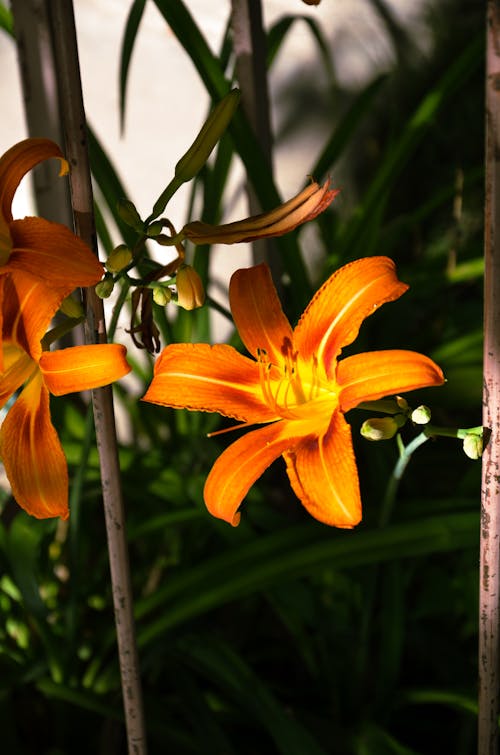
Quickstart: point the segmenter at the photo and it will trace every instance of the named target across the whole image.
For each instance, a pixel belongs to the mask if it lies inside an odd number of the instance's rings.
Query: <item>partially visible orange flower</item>
[[[247,218],[240,221],[219,225],[213,225],[199,221],[193,221],[184,226],[179,235],[181,239],[186,238],[196,245],[217,243],[228,244],[251,241],[262,238],[281,236],[293,230],[298,226],[313,219],[325,210],[339,192],[337,189],[330,189],[330,184],[328,180],[322,187],[313,182],[297,195],[287,202],[271,211]]]
[[[131,370],[125,359],[126,348],[115,344],[80,346],[57,351],[42,351],[41,339],[58,305],[58,293],[51,293],[41,280],[28,273],[20,272],[14,276],[7,276],[4,285],[3,320],[3,370],[0,374],[0,408],[23,386],[22,390],[9,410],[0,429],[0,455],[16,501],[27,513],[39,518],[59,517],[68,518],[68,474],[65,456],[50,416],[49,393],[57,396],[103,386],[121,378]],[[26,313],[37,313],[36,321]]]
[[[349,426],[343,414],[363,402],[445,382],[440,368],[426,356],[411,351],[395,350],[362,353],[339,360],[341,350],[355,340],[362,322],[382,304],[397,299],[409,288],[397,279],[394,263],[386,257],[370,257],[353,262],[343,267],[330,277],[311,300],[294,331],[284,315],[267,266],[261,265],[237,271],[230,281],[230,303],[237,330],[253,359],[247,358],[228,345],[176,344],[167,346],[156,363],[154,378],[144,400],[171,407],[214,412],[240,420],[244,426],[259,424],[263,426],[244,435],[226,449],[215,463],[206,481],[204,492],[206,505],[212,514],[236,525],[240,516],[238,510],[250,487],[276,458],[283,454],[293,490],[312,516],[329,525],[350,528],[361,521],[361,504],[358,477]]]
[[[36,217],[14,220],[12,214],[12,201],[20,182],[27,172],[46,159],[57,158],[61,164],[61,176],[68,172],[68,165],[59,148],[54,142],[44,138],[29,138],[15,145],[0,158],[0,319],[5,278],[7,274],[16,275],[19,271],[27,272],[43,281],[47,289],[57,293],[60,302],[77,287],[93,285],[99,281],[104,271],[102,266],[88,246],[63,225]]]

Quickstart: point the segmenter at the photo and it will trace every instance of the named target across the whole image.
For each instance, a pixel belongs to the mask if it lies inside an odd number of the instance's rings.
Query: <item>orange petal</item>
[[[326,433],[319,437],[309,437],[304,439],[291,451],[284,454],[287,465],[287,471],[293,490],[311,515],[316,519],[326,524],[343,528],[352,528],[361,521],[362,513],[357,469],[352,445],[351,430],[340,413],[336,412]]]
[[[258,364],[240,354],[233,348],[227,345],[189,344],[172,344],[165,348],[155,364],[153,380],[143,400],[166,406],[202,411],[214,412],[250,423],[258,423],[273,420],[276,416],[264,401],[261,390]]]
[[[40,342],[61,302],[63,295],[61,291],[48,287],[41,279],[19,271],[14,274],[3,276],[3,296],[0,300],[0,307],[3,311],[3,341],[11,340],[26,350],[37,362],[42,350]]]
[[[361,259],[343,266],[326,281],[313,298],[301,318],[294,332],[294,346],[305,360],[309,360],[315,353],[319,362],[323,361],[328,377],[332,377],[335,367],[334,363],[341,349],[354,341],[364,319],[375,312],[383,303],[398,299],[409,287],[397,279],[394,262],[390,258],[378,256]]]
[[[337,382],[340,388],[339,400],[341,410],[345,412],[362,402],[380,399],[385,396],[402,393],[421,388],[442,385],[445,381],[442,371],[431,359],[419,353],[405,350],[385,350],[387,351],[370,352],[354,355],[339,361],[337,367]]]
[[[9,271],[23,270],[44,279],[49,286],[63,289],[66,295],[77,287],[92,286],[103,277],[104,269],[90,248],[80,239],[62,224],[50,222],[42,218],[29,217],[11,222],[10,228],[13,246],[8,262],[4,268]]]
[[[240,516],[237,511],[252,484],[261,476],[271,463],[299,440],[303,423],[293,423],[279,421],[247,433],[227,448],[217,460],[211,470],[205,484],[204,497],[208,510],[212,515],[225,520],[235,526],[239,523]],[[292,424],[299,432],[298,437],[290,436]]]
[[[68,172],[68,164],[64,158],[57,144],[45,138],[28,138],[9,149],[0,159],[0,214],[8,221],[12,220],[11,207],[13,197],[24,175],[42,161],[51,158],[59,158],[61,165],[60,176]]]
[[[330,190],[328,180],[323,186],[313,183],[308,186],[301,192],[290,200],[271,211],[247,218],[243,220],[221,225],[213,225],[197,221],[189,223],[182,229],[181,234],[195,244],[203,244],[222,243],[229,244],[252,241],[261,238],[266,238],[280,236],[293,230],[299,225],[311,220],[324,211],[338,193],[338,190]]]
[[[54,395],[64,395],[68,393],[97,388],[114,382],[130,372],[131,368],[126,360],[126,348],[118,344],[98,344],[94,345],[77,346],[59,350],[42,352],[39,364],[47,389]]]
[[[264,263],[250,268],[237,270],[233,275],[230,282],[229,293],[230,304],[234,320],[240,336],[248,351],[257,359],[259,350],[264,350],[267,354],[269,361],[277,365],[283,364],[284,355],[288,353],[292,342],[292,329],[283,311],[268,267]]]
[[[3,371],[0,375],[0,407],[3,407],[9,399],[28,379],[36,368],[36,365],[26,352],[15,344],[8,342],[3,345],[2,353],[3,357]]]
[[[16,501],[27,513],[38,518],[60,517],[64,519],[68,518],[68,477],[66,460],[56,432],[51,422],[49,404],[49,393],[43,385],[42,376],[38,373],[27,385],[9,411],[0,429],[0,454]]]

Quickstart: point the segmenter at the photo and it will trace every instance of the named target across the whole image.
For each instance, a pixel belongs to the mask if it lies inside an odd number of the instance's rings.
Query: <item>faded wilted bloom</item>
[[[301,224],[313,219],[325,210],[340,190],[329,188],[331,184],[328,180],[322,187],[314,181],[297,195],[284,204],[270,211],[235,222],[219,225],[213,225],[199,221],[190,222],[182,229],[179,235],[180,239],[188,238],[194,245],[219,243],[224,244],[232,244],[242,242],[249,242],[262,238],[275,237],[283,235],[293,230]]]

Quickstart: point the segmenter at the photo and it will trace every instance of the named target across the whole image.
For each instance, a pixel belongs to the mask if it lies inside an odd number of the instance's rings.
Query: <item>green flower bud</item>
[[[212,151],[226,130],[235,111],[240,98],[240,92],[236,89],[232,89],[215,107],[211,112],[192,145],[185,154],[178,162],[175,168],[175,176],[179,181],[184,182],[191,180],[205,164]]]
[[[160,285],[153,287],[153,299],[156,304],[160,306],[166,306],[170,302],[172,297],[172,293],[168,287]]]
[[[464,437],[463,442],[463,449],[466,455],[471,459],[476,460],[480,458],[482,454],[483,450],[483,440],[482,436],[474,433],[469,433]]]
[[[95,291],[97,295],[102,299],[108,298],[111,294],[114,288],[114,282],[111,276],[104,276],[106,277],[95,286]]]
[[[421,405],[411,412],[411,418],[412,422],[418,425],[424,425],[429,423],[431,419],[431,411],[426,405]]]
[[[125,198],[118,199],[117,208],[118,215],[124,222],[138,232],[142,234],[144,225],[134,204],[129,200]]]
[[[154,221],[148,225],[146,230],[146,234],[151,237],[155,237],[159,235],[163,228],[163,221]]]
[[[60,311],[68,317],[75,319],[79,318],[84,317],[84,312],[80,302],[72,296],[70,295],[63,300],[60,306]]]
[[[132,254],[129,248],[124,244],[120,244],[111,252],[105,264],[107,270],[112,273],[117,273],[126,267],[132,260]]]
[[[396,434],[401,424],[393,417],[382,417],[380,418],[372,418],[365,421],[362,425],[360,431],[361,435],[368,440],[375,441],[390,439]]]

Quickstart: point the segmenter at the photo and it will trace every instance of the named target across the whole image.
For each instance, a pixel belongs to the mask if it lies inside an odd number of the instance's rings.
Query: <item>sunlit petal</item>
[[[278,365],[283,363],[283,358],[292,342],[292,329],[283,311],[268,267],[264,263],[250,268],[237,270],[231,278],[229,290],[230,305],[234,321],[243,342],[250,353],[257,359],[259,350],[265,350],[270,361]]]
[[[205,502],[210,513],[236,526],[239,522],[240,516],[237,511],[251,486],[271,464],[277,458],[300,438],[303,431],[302,423],[291,423],[280,421],[252,431],[243,436],[227,448],[217,460],[211,470],[205,484],[204,493]],[[290,435],[295,431],[299,432],[297,436]]]
[[[60,517],[64,519],[68,518],[68,481],[67,464],[56,432],[51,422],[48,390],[43,386],[42,376],[38,373],[35,377],[25,388],[9,411],[0,429],[0,453],[16,502],[29,514],[38,518]]]
[[[43,376],[45,384],[51,393],[55,395],[64,395],[68,393],[97,388],[114,382],[129,373],[131,368],[126,360],[126,348],[118,344],[102,344],[70,347],[65,349],[43,352],[40,359],[39,366]]]
[[[323,361],[328,377],[332,377],[335,366],[335,360],[343,347],[353,342],[364,319],[373,313],[382,304],[396,299],[406,291],[408,286],[397,279],[394,262],[390,258],[380,256],[360,259],[342,267],[329,278],[312,299],[301,318],[294,332],[294,346],[299,352],[304,360],[309,360],[315,353],[319,363]]]
[[[325,435],[305,437],[295,448],[283,454],[287,464],[287,471],[293,490],[311,515],[318,520],[326,524],[343,528],[352,528],[361,521],[361,503],[357,470],[352,444],[350,428],[340,413],[335,413]]]
[[[370,352],[354,355],[339,361],[337,368],[337,381],[340,387],[339,399],[341,409],[344,413],[364,401],[376,400],[388,396],[426,387],[442,385],[445,381],[441,369],[429,358],[419,353],[405,350],[385,350],[387,351]]]
[[[13,244],[13,248],[5,269],[14,271],[23,270],[43,279],[52,287],[62,288],[68,294],[77,287],[91,286],[100,280],[104,272],[104,268],[88,246],[63,225],[48,221],[42,218],[29,217],[22,220],[13,221],[10,226]]]
[[[61,291],[48,287],[41,279],[24,272],[19,271],[14,275],[1,276],[4,280],[3,289],[3,303],[0,299],[3,311],[3,340],[12,340],[24,348],[37,362],[42,350],[40,342],[61,302],[63,295]]]
[[[12,220],[11,207],[13,197],[24,175],[41,162],[50,158],[59,158],[61,165],[60,176],[68,172],[68,165],[59,148],[55,143],[45,138],[28,138],[12,147],[0,157],[0,212],[7,221]]]
[[[254,423],[264,422],[276,419],[276,414],[268,407],[263,398],[260,383],[258,364],[240,354],[229,345],[187,344],[173,344],[166,347],[156,362],[153,380],[143,400],[166,406],[219,413],[242,421]]]

